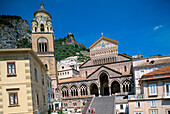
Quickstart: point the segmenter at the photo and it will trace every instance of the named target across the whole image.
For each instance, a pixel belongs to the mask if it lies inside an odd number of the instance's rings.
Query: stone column
[[[88,87],[87,90],[88,94],[86,95],[90,95],[90,87]]]
[[[78,91],[78,96],[81,96],[81,93],[79,88],[77,89]]]
[[[111,96],[111,87],[109,85],[109,96]]]
[[[101,95],[100,86],[98,89],[99,97],[101,97]]]
[[[120,93],[123,94],[123,85],[121,83],[120,88]]]

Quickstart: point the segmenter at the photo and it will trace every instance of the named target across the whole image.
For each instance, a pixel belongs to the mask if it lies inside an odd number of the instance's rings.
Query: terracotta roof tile
[[[158,69],[154,71],[148,73],[142,76],[150,76],[159,75],[166,74],[170,73],[170,64],[169,66],[165,66]]]
[[[73,78],[63,79],[59,80],[59,83],[70,82],[77,81],[86,80],[86,77],[76,77],[78,78]]]
[[[161,79],[170,78],[170,64],[169,66],[165,66],[160,68],[156,70],[146,74],[142,76],[142,77],[139,81],[139,82],[147,80]]]

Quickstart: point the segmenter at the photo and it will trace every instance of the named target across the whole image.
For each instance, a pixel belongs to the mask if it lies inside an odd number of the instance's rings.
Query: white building
[[[70,57],[69,57],[65,59],[58,62],[57,63],[57,67],[61,66],[59,65],[63,63],[64,63],[64,64],[69,66],[79,71],[79,65],[80,67],[78,60],[78,56],[72,56]]]
[[[170,55],[165,55],[167,56],[155,56],[146,58],[136,59],[133,60],[134,77],[135,79],[134,78],[135,82],[136,94],[137,95],[141,93],[139,84],[138,83],[139,79],[140,81],[141,76],[145,74],[153,71],[161,67],[165,66],[170,65]]]
[[[80,72],[75,69],[63,63],[61,63],[58,67],[58,79],[61,80],[59,79],[64,79],[69,78],[78,77],[79,73]]]

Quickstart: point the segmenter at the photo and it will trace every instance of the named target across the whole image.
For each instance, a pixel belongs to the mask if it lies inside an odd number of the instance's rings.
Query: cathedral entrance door
[[[100,92],[102,96],[108,96],[109,94],[109,90],[108,81],[108,77],[106,73],[102,73],[100,76]]]
[[[104,87],[104,95],[107,96],[109,95],[109,87]]]

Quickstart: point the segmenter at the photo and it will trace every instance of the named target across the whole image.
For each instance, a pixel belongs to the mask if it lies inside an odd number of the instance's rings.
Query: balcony
[[[163,98],[168,99],[170,99],[170,93],[163,93]]]
[[[62,99],[71,99],[84,98],[95,97],[95,95],[87,95],[85,96],[72,96],[66,97],[62,97]]]
[[[144,94],[140,94],[136,95],[128,95],[128,100],[137,100],[144,99]]]

